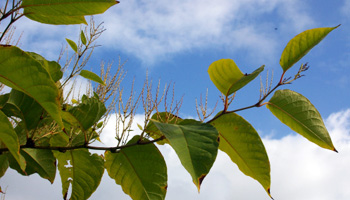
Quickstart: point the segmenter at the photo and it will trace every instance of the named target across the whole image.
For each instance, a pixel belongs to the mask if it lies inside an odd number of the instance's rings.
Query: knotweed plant
[[[261,80],[260,93],[256,103],[240,108],[230,109],[230,105],[235,99],[235,94],[266,70],[264,65],[249,73],[243,73],[232,59],[221,59],[209,64],[208,73],[211,80],[221,93],[222,109],[214,115],[215,109],[208,110],[208,92],[196,102],[198,120],[182,118],[179,113],[183,100],[175,100],[174,85],[170,84],[163,88],[159,83],[154,87],[153,82],[147,76],[141,91],[137,93],[132,82],[130,93],[125,92],[122,86],[122,81],[126,73],[123,68],[125,63],[120,60],[117,67],[113,68],[113,63],[102,63],[99,76],[85,67],[93,55],[93,51],[97,46],[95,42],[105,29],[92,20],[79,31],[79,41],[66,39],[69,48],[64,48],[57,61],[49,61],[39,54],[22,50],[13,39],[14,23],[23,17],[46,24],[86,24],[85,15],[101,14],[119,2],[114,0],[7,0],[1,3],[0,18],[0,112],[0,178],[4,175],[9,167],[26,176],[36,173],[41,177],[53,183],[58,168],[62,183],[63,199],[88,199],[99,185],[105,169],[110,177],[134,200],[144,200],[165,199],[167,191],[167,166],[157,145],[168,145],[174,149],[181,163],[190,175],[198,191],[214,163],[219,150],[225,152],[244,174],[258,181],[270,197],[270,162],[263,143],[258,133],[251,124],[236,112],[252,108],[265,106],[283,123],[316,145],[337,152],[320,114],[308,99],[301,94],[288,89],[281,89],[302,77],[310,65],[302,64],[296,74],[288,78],[286,72],[332,31],[338,27],[317,28],[304,31],[290,40],[281,54],[280,63],[283,71],[276,84],[273,80],[274,75],[267,73],[265,86]],[[116,114],[115,144],[111,146],[94,146],[98,142],[102,130],[112,113]],[[143,108],[144,124],[138,124],[142,134],[131,136],[131,128],[138,107]],[[82,93],[77,92],[73,89],[79,87],[78,78],[91,81]],[[100,154],[90,152],[98,150]]]

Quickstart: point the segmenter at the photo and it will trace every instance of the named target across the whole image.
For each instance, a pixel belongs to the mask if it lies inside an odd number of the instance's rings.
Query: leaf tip
[[[271,199],[273,200],[275,199],[271,196],[270,189],[269,187],[267,190],[267,192],[268,194]]]
[[[87,21],[86,21],[85,17],[83,17],[84,21],[80,24],[88,25]]]
[[[340,153],[334,148],[333,147],[333,151],[337,153]]]
[[[197,185],[198,193],[200,193],[200,187],[203,181],[206,176],[207,175],[202,174],[198,179],[198,185],[196,184]]]

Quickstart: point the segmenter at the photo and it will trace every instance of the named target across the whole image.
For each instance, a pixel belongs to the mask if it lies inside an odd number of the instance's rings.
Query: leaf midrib
[[[120,151],[120,153],[122,153],[127,160],[128,162],[131,166],[133,170],[136,175],[136,176],[139,180],[142,186],[142,188],[148,199],[151,200],[147,191],[145,185],[144,185],[140,175],[137,172],[137,171],[131,161],[127,155],[124,151]]]
[[[249,166],[245,160],[243,158],[239,152],[238,154],[238,150],[237,152],[236,148],[233,147],[229,141],[228,143],[228,140],[221,134],[223,133],[219,133],[222,137],[229,145],[239,157],[250,171],[252,174],[256,176],[256,172],[255,174],[254,172]]]
[[[300,121],[298,120],[286,111],[280,107],[270,102],[267,102],[267,104],[272,106],[278,109],[291,118],[291,119],[296,121],[297,123],[303,125],[301,126],[305,128],[309,131],[315,136],[325,143],[326,144],[328,145],[327,141],[324,140],[308,127]]]

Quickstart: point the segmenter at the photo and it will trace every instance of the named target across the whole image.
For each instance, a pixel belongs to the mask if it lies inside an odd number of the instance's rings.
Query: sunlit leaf
[[[299,34],[289,41],[282,53],[280,61],[280,64],[284,72],[286,71],[302,58],[304,56],[315,46],[327,36],[332,30],[336,29],[339,25],[335,27],[323,28],[318,28],[307,30]]]
[[[92,154],[86,149],[78,149],[76,150],[71,150],[64,153],[59,152],[55,150],[54,154],[58,161],[58,168],[60,173],[62,185],[62,192],[63,196],[67,196],[70,184],[72,188],[70,200],[83,200],[88,199],[97,188],[100,183],[104,170],[104,162],[102,158],[96,154]]]
[[[94,81],[103,85],[105,85],[105,84],[101,78],[102,77],[100,77],[94,73],[90,71],[86,70],[81,70],[80,74],[79,75],[87,79]]]
[[[216,119],[210,123],[218,130],[220,137],[220,142],[219,149],[225,152],[244,174],[253,178],[257,180],[264,188],[270,196],[270,165],[268,157],[264,146],[260,137],[254,128],[244,119],[240,116],[235,113],[229,113],[223,115]]]
[[[228,93],[228,95],[229,95],[237,91],[242,88],[257,77],[264,69],[265,66],[263,65],[250,74],[245,75],[236,82],[233,84]]]
[[[85,35],[83,31],[81,31],[80,37],[82,44],[86,45],[87,41]]]
[[[137,123],[138,128],[139,128],[142,132],[143,128],[140,124]]]
[[[336,151],[335,147],[334,147],[329,134],[325,126],[320,114],[307,98],[296,92],[289,90],[277,90],[267,104],[267,108],[282,122],[296,132],[300,134],[312,142],[324,148]]]
[[[178,156],[182,164],[192,177],[193,182],[197,187],[199,192],[202,181],[203,181],[206,176],[209,172],[216,158],[219,144],[218,139],[218,133],[216,129],[210,124],[206,124],[193,120],[184,120],[178,124],[173,124],[161,123],[154,120],[152,121],[158,129],[163,133]]]
[[[184,120],[183,119],[168,112],[159,112],[161,113],[156,113],[150,118],[152,119],[163,123],[176,124],[177,124]],[[164,136],[163,134],[157,127],[153,122],[154,121],[149,121],[145,129],[145,131],[148,135],[154,139],[157,139]],[[169,143],[167,139],[165,137],[165,139],[158,141],[157,144],[163,145],[167,143]]]
[[[0,142],[2,142],[8,149],[11,154],[20,166],[21,170],[25,170],[25,163],[24,159],[20,154],[20,147],[18,137],[12,126],[11,122],[10,122],[5,114],[0,110]]]
[[[72,49],[73,51],[77,53],[78,52],[78,48],[76,43],[73,41],[67,38],[66,39],[66,40],[69,45]]]
[[[5,46],[1,45],[0,48],[0,82],[12,88],[20,91],[26,94],[37,101],[51,116],[62,128],[62,121],[60,115],[60,106],[59,91],[53,80],[49,74],[43,66],[36,60],[31,56],[25,52],[14,46]]]
[[[222,59],[217,61],[216,61],[211,64],[208,69],[208,72],[211,80],[219,90],[224,95],[228,96],[237,91],[253,80],[264,70],[264,66],[262,66],[256,70],[251,74],[243,74],[241,71],[232,59]]]
[[[105,166],[110,177],[115,180],[117,184],[121,185],[124,192],[130,196],[134,200],[164,200],[167,189],[167,171],[166,164],[162,155],[154,144],[148,144],[146,145],[137,145],[122,149],[116,153],[111,153],[110,151],[106,151],[105,156],[106,161]],[[136,136],[127,143],[129,144],[134,144],[139,140],[140,136]]]
[[[36,149],[23,149],[21,150],[21,154],[25,159],[27,164],[26,167],[25,171],[20,170],[18,164],[10,161],[10,167],[13,169],[17,170],[18,173],[28,176],[32,174],[37,173],[43,178],[49,180],[52,184],[54,180],[56,173],[56,159],[53,155],[53,154],[50,150]]]
[[[97,128],[101,128],[103,125],[103,121],[99,122],[96,126]]]
[[[109,8],[119,2],[115,0],[49,0],[51,1],[43,0],[22,0],[22,5],[21,5],[24,9],[24,15],[32,20],[37,21],[42,23],[53,24],[73,24],[86,23],[84,16],[91,15],[100,14],[104,12]]]

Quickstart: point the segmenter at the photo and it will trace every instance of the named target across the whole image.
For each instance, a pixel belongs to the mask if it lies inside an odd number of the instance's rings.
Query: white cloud
[[[107,30],[98,41],[105,48],[130,54],[141,60],[144,64],[151,65],[178,54],[190,52],[194,50],[228,50],[234,53],[243,50],[258,63],[270,61],[277,52],[277,39],[283,38],[286,33],[297,33],[310,27],[314,22],[307,12],[308,5],[304,1],[298,0],[289,0],[283,1],[269,0],[220,0],[216,1],[204,0],[197,0],[189,1],[179,0],[167,1],[145,0],[139,1],[132,0],[123,2],[111,8],[105,14],[95,16],[97,23],[104,21],[104,26]],[[17,35],[22,32],[21,47],[28,51],[34,51],[51,60],[56,60],[62,47],[66,45],[65,38],[70,38],[77,42],[79,33],[79,25],[57,26],[43,24],[32,21],[24,17],[17,22]],[[276,27],[280,28],[277,34],[274,28]]]
[[[32,51],[44,56],[47,60],[57,60],[60,52],[67,44],[65,38],[73,39],[72,40],[77,42],[79,31],[79,25],[76,26],[72,25],[61,25],[57,26],[44,24],[33,21],[25,17],[23,17],[13,25],[16,26],[15,37],[13,38],[15,41],[20,37],[19,47],[26,51]]]
[[[107,30],[102,36],[98,42],[103,44],[105,48],[121,51],[132,55],[138,58],[145,64],[153,64],[160,61],[166,57],[195,50],[223,49],[232,51],[247,50],[248,54],[256,59],[256,55],[263,58],[273,55],[276,50],[276,36],[273,32],[275,27],[283,27],[282,33],[300,31],[314,23],[307,13],[306,7],[302,1],[252,0],[247,1],[239,0],[234,1],[228,0],[211,1],[205,0],[186,1],[182,0],[164,1],[144,1],[129,0],[121,3],[109,9],[106,13],[96,16],[97,22],[104,21],[104,26]],[[65,38],[70,38],[78,41],[79,26],[55,26],[42,24],[23,18],[17,22],[17,34],[24,32],[20,45],[27,51],[35,51],[48,59],[55,60],[62,47],[66,45]],[[270,15],[274,16],[272,20],[263,17]]]
[[[67,83],[63,88],[63,97],[67,98],[67,102],[71,103],[71,100],[74,99],[78,101],[80,101],[81,97],[86,94],[87,94],[90,89],[91,87],[92,89],[91,82],[88,80],[79,76],[78,76],[67,82]]]
[[[311,26],[315,24],[315,23],[311,16],[307,14],[308,10],[308,6],[307,2],[303,1],[287,0],[282,4],[281,5],[281,9],[278,10],[280,17],[284,18],[284,21],[280,24],[282,28],[286,29],[287,31],[291,32],[295,31],[297,33],[304,31],[307,28],[315,28],[313,27],[309,27]]]
[[[116,119],[117,115],[115,113],[111,115],[107,124],[104,128],[100,136],[100,139],[103,144],[107,146],[116,146],[116,144],[118,144],[117,140],[115,139],[116,135]],[[141,131],[137,125],[138,124],[140,124],[142,126],[144,123],[144,115],[140,114],[136,114],[133,119],[133,122],[130,128],[133,131],[129,132],[129,139],[130,139],[135,135],[140,135],[141,133]],[[129,121],[129,118],[126,122],[126,125]]]
[[[142,1],[130,0],[132,1],[122,2],[114,8],[108,11],[105,15],[101,15],[107,29],[104,43],[113,48],[120,49],[137,57],[146,63],[151,64],[160,60],[167,56],[185,52],[192,49],[219,49],[223,48],[227,49],[236,50],[247,49],[252,50],[251,55],[257,55],[257,50],[261,56],[265,56],[273,54],[275,49],[275,43],[274,38],[270,34],[273,28],[265,28],[271,25],[271,22],[262,20],[265,14],[268,15],[272,13],[276,10],[275,17],[281,19],[273,27],[278,26],[282,26],[289,31],[299,31],[313,23],[303,6],[301,1],[282,1],[252,0],[246,1],[238,0],[234,1],[228,0],[211,1],[207,0],[182,1],[184,0],[163,1]]]
[[[271,172],[272,183],[271,190],[272,194],[275,199],[293,200],[297,199],[320,200],[327,200],[331,199],[346,200],[350,197],[350,192],[348,188],[350,177],[348,172],[348,168],[350,164],[350,109],[334,113],[325,120],[326,125],[329,131],[335,146],[339,152],[338,154],[334,152],[320,148],[298,135],[288,135],[280,139],[275,139],[267,138],[263,139],[270,159],[272,171]],[[166,160],[168,167],[168,186],[167,200],[183,199],[206,200],[218,199],[222,200],[233,199],[245,199],[249,200],[254,199],[270,199],[261,186],[255,181],[249,177],[243,175],[224,153],[219,153],[216,161],[211,171],[202,184],[201,193],[198,194],[190,176],[181,165],[174,151],[168,146],[161,146],[160,149]],[[45,180],[40,179],[36,174],[29,177],[23,177],[9,170],[5,176],[0,180],[0,184],[3,189],[7,187],[6,199],[45,199],[60,198],[60,181],[58,176],[52,186]],[[131,199],[124,194],[119,186],[105,174],[101,184],[98,189],[90,199],[109,199],[114,198]],[[144,116],[140,115],[135,118],[135,123],[142,123],[143,117]],[[109,125],[106,130],[109,133],[114,134],[113,127]]]

